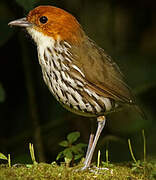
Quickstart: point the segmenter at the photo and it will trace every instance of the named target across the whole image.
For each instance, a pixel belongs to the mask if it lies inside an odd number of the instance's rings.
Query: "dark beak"
[[[17,26],[24,27],[28,27],[32,26],[32,23],[28,22],[26,18],[23,18],[19,19],[12,21],[7,24],[10,26]]]

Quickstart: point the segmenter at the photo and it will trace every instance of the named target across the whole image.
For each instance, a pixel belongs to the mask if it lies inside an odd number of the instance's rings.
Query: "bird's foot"
[[[88,171],[95,174],[104,174],[106,170],[109,170],[109,168],[102,168],[94,166],[95,167],[89,167],[84,165],[82,168],[74,170],[77,172],[78,172],[82,171],[80,172],[84,171]]]
[[[109,168],[102,168],[94,166],[93,168],[89,168],[89,171],[95,174],[104,174],[106,170],[107,172],[109,170]]]
[[[25,164],[17,163],[12,166],[14,167],[18,167],[16,168],[22,167],[26,167],[26,165]]]

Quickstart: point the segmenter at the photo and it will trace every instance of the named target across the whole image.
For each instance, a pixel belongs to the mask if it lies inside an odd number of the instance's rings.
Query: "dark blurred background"
[[[90,38],[107,51],[119,65],[122,71],[125,75],[129,85],[136,96],[138,103],[147,116],[146,120],[142,119],[137,113],[130,109],[115,113],[107,117],[107,123],[104,131],[100,139],[97,149],[101,149],[102,160],[105,160],[105,149],[108,145],[110,161],[124,161],[131,160],[130,154],[128,149],[127,138],[131,138],[133,148],[137,159],[143,158],[143,144],[141,130],[145,129],[147,144],[147,155],[153,158],[156,154],[156,133],[156,110],[155,106],[156,96],[156,8],[156,1],[148,0],[129,1],[127,0],[98,0],[94,1],[90,0],[52,0],[1,0],[0,3],[0,98],[0,152],[6,154],[11,152],[11,157],[14,163],[30,162],[30,157],[28,147],[29,142],[34,143],[37,159],[41,161],[51,162],[55,160],[58,153],[62,150],[58,143],[66,138],[67,134],[74,131],[79,131],[81,134],[80,142],[88,143],[91,124],[88,118],[84,118],[75,115],[63,109],[50,93],[43,81],[40,67],[38,61],[36,47],[32,40],[24,31],[19,28],[11,28],[7,25],[9,21],[23,17],[32,9],[38,5],[53,5],[65,9],[76,17]]]

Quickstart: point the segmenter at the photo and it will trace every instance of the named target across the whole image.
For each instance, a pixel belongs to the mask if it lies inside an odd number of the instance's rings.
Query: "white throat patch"
[[[29,34],[30,34],[37,45],[38,46],[42,46],[44,48],[45,47],[49,47],[53,46],[54,42],[54,39],[45,35],[41,32],[38,31],[31,27],[28,27],[26,28]]]

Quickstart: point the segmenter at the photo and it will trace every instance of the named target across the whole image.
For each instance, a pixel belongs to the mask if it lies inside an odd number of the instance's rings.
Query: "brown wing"
[[[73,50],[75,55],[74,59],[75,63],[81,70],[84,73],[87,84],[87,85],[100,95],[111,98],[119,102],[126,103],[130,104],[130,103],[134,104],[134,98],[130,90],[124,80],[123,74],[120,71],[118,67],[114,61],[105,53],[103,49],[99,48],[96,44],[87,37],[86,38],[84,42],[83,42],[81,46],[74,47]]]

